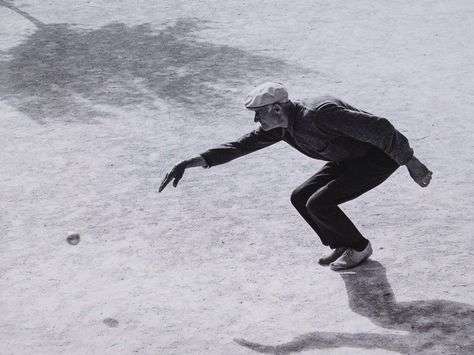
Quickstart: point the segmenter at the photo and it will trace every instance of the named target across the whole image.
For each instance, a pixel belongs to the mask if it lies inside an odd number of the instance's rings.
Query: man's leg
[[[374,188],[385,180],[398,168],[398,164],[389,158],[382,152],[374,148],[369,155],[361,159],[356,159],[342,163],[343,167],[342,172],[337,178],[330,181],[325,185],[313,193],[308,199],[306,205],[307,210],[311,218],[315,223],[322,234],[325,242],[333,248],[346,247],[360,251],[364,249],[368,244],[368,240],[364,238],[354,225],[338,206],[340,204],[353,199]]]
[[[334,248],[330,243],[331,238],[327,238],[327,232],[324,227],[317,223],[309,213],[306,206],[309,198],[317,191],[326,185],[331,181],[334,180],[341,175],[342,171],[340,163],[330,162],[323,166],[323,168],[300,185],[292,192],[291,198],[291,202],[299,213],[317,234],[320,237],[322,244]]]

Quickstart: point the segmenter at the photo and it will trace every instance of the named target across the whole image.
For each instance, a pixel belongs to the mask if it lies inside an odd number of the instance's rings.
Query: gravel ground
[[[83,0],[27,1],[0,1],[0,180],[1,233],[0,264],[0,354],[244,354],[261,353],[354,354],[474,354],[473,199],[473,114],[474,3],[470,1],[294,1],[87,1]],[[179,186],[157,193],[162,177],[176,163],[221,143],[238,137],[254,128],[251,114],[242,107],[243,97],[252,86],[268,79],[285,82],[293,99],[330,93],[362,109],[387,117],[410,141],[418,157],[435,173],[428,189],[417,187],[403,166],[382,185],[342,207],[375,247],[371,260],[350,272],[336,273],[318,265],[316,260],[325,250],[288,201],[292,190],[323,165],[280,143],[217,168],[188,170]]]

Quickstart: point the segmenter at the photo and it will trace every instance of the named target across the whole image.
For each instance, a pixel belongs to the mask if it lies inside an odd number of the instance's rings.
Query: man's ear
[[[282,108],[280,104],[279,103],[275,103],[273,106],[273,109],[275,113],[279,114],[281,112]]]

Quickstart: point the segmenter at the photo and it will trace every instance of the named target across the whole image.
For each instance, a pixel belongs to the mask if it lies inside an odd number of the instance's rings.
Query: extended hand
[[[179,163],[173,167],[171,171],[167,173],[160,186],[158,192],[161,192],[172,179],[174,179],[173,184],[175,188],[182,177],[186,168],[187,163],[183,161],[183,162]]]
[[[411,157],[413,158],[406,164],[410,175],[416,183],[422,187],[427,187],[431,180],[432,176],[432,172],[422,163],[415,157]]]

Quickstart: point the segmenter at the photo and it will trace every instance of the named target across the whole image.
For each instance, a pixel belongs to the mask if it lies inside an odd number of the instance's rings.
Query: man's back
[[[342,100],[331,95],[322,95],[313,98],[300,101],[300,104],[304,106],[309,110],[316,111],[324,108],[324,106],[332,104],[332,105],[336,105],[350,110],[363,112],[368,113],[358,109],[350,105]]]

